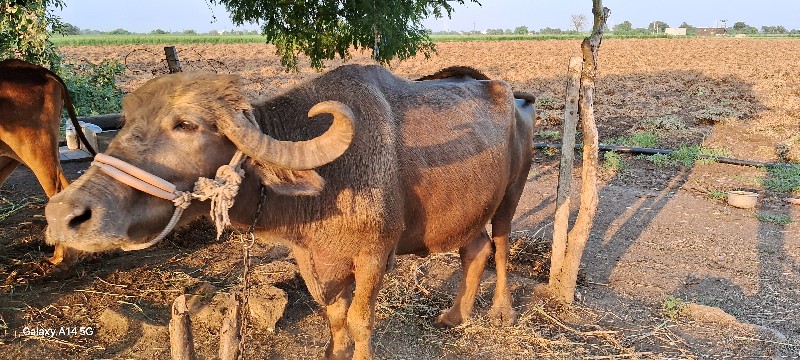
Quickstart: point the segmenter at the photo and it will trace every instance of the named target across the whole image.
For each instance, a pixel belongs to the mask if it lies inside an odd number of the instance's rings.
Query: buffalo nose
[[[84,206],[78,206],[61,202],[50,202],[45,209],[45,214],[49,225],[59,224],[63,227],[73,230],[77,229],[84,223],[91,219],[92,213],[91,208]]]

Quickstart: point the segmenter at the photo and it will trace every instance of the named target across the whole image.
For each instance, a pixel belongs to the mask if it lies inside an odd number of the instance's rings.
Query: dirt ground
[[[800,195],[766,190],[760,180],[768,174],[761,168],[721,164],[659,165],[637,156],[622,155],[622,165],[603,167],[598,214],[582,263],[576,304],[568,308],[549,303],[534,294],[534,286],[546,282],[559,160],[553,151],[538,151],[514,223],[510,281],[519,319],[514,326],[493,326],[486,316],[492,297],[495,271],[486,271],[472,319],[460,327],[444,330],[431,327],[436,316],[451,304],[461,272],[456,252],[423,257],[401,256],[385,280],[379,298],[373,344],[378,359],[597,359],[800,358],[800,207],[783,202],[783,198]],[[219,307],[213,296],[238,291],[241,284],[241,245],[236,239],[214,240],[214,227],[204,219],[181,229],[156,248],[133,253],[119,252],[88,256],[67,272],[55,272],[41,260],[53,251],[43,243],[45,195],[29,170],[21,166],[0,189],[0,358],[88,359],[93,358],[169,358],[168,324],[172,300],[182,293],[199,294],[192,319],[195,343],[200,358],[215,358],[219,335]],[[602,44],[595,112],[602,141],[650,128],[659,134],[657,146],[676,150],[680,145],[699,145],[724,151],[733,158],[777,162],[776,144],[800,133],[800,74],[796,70],[800,41],[773,39],[654,39],[646,40],[607,40]],[[554,141],[547,132],[560,129],[567,59],[580,53],[578,41],[438,43],[439,54],[429,60],[414,59],[391,66],[398,75],[414,79],[450,65],[469,65],[538,96],[537,141]],[[285,291],[289,305],[273,331],[254,319],[246,331],[246,358],[294,359],[321,358],[328,340],[327,325],[321,310],[309,296],[287,247],[263,240],[253,250],[253,291]],[[179,45],[183,69],[240,73],[250,97],[268,96],[317,75],[306,67],[299,73],[284,73],[271,45]],[[125,62],[128,70],[120,82],[127,92],[165,71],[162,46],[63,47],[66,56],[74,61],[113,59]],[[760,193],[757,209],[730,208],[717,194],[739,188]],[[90,165],[86,162],[64,163],[66,175],[73,181]],[[759,220],[757,215],[790,218],[788,225]],[[30,334],[41,329],[67,330],[63,335]],[[357,54],[350,62],[369,63],[367,55]]]

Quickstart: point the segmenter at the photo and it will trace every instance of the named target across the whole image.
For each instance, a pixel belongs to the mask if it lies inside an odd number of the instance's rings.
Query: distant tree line
[[[733,24],[733,26],[726,28],[727,33],[732,35],[741,34],[800,34],[800,30],[788,30],[783,26],[762,26],[761,31],[757,28],[740,21]],[[656,34],[663,34],[666,28],[671,27],[666,22],[657,20],[650,23],[647,28],[633,28],[631,21],[624,21],[613,26],[611,30],[617,34],[629,34],[633,35]],[[697,27],[691,25],[686,22],[682,22],[678,28],[687,28],[687,35],[695,35]]]
[[[172,34],[195,35],[201,34],[192,29],[188,29],[180,31],[168,31],[161,29],[157,29],[153,30],[148,33],[138,33],[129,31],[121,28],[108,31],[103,31],[88,29],[83,29],[68,23],[63,23],[59,28],[54,29],[53,33],[63,35],[141,35],[150,34],[159,35]],[[231,30],[219,31],[213,30],[203,34],[210,35],[216,35],[220,34],[227,35],[257,35],[261,33],[256,30]]]
[[[428,33],[435,35],[531,35],[535,34],[546,35],[580,35],[586,19],[578,15],[572,15],[573,29],[563,30],[559,28],[546,27],[536,31],[531,30],[526,26],[519,26],[513,29],[488,29],[484,32],[475,30],[471,31],[433,31]],[[142,35],[147,34],[162,35],[171,34],[194,35],[201,34],[192,29],[177,31],[158,29],[153,30],[148,33],[136,33],[121,28],[109,31],[103,31],[88,29],[83,29],[68,23],[63,23],[52,33],[64,35]],[[624,21],[615,25],[610,29],[613,33],[623,35],[640,35],[663,34],[670,25],[663,21],[657,20],[650,23],[647,27],[635,28],[630,21]],[[800,34],[800,30],[788,30],[783,26],[762,26],[760,30],[743,22],[737,22],[732,26],[726,29],[728,34]],[[209,35],[257,35],[261,33],[256,30],[233,30],[219,31],[213,30],[202,34]],[[691,36],[696,34],[696,27],[683,21],[678,28],[687,28],[687,35]]]

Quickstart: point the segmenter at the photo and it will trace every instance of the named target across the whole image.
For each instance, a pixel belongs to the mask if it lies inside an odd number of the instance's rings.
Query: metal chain
[[[254,232],[256,224],[261,215],[263,206],[265,201],[265,193],[266,187],[262,184],[260,187],[260,193],[256,212],[254,216],[253,221],[245,233],[238,234],[240,240],[243,248],[243,276],[240,298],[242,302],[240,309],[241,326],[239,330],[239,359],[244,359],[247,323],[248,315],[249,297],[250,293],[249,288],[249,275],[250,249],[254,246],[255,238]]]

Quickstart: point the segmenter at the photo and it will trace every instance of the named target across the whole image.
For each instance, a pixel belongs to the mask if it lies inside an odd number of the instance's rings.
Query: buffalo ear
[[[314,196],[319,194],[325,185],[324,179],[314,170],[290,170],[275,166],[265,165],[257,163],[253,167],[262,184],[268,187],[277,194],[291,196]]]

